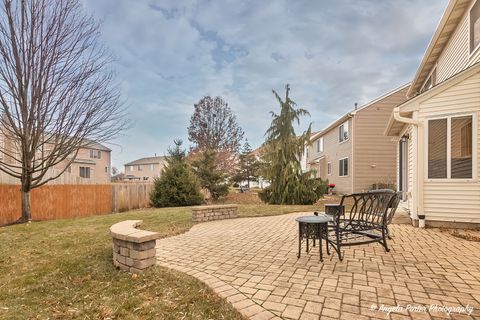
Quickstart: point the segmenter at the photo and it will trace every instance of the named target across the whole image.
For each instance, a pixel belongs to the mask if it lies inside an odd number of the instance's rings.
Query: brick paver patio
[[[157,244],[158,264],[188,273],[203,281],[228,300],[243,314],[252,319],[367,319],[371,318],[392,319],[480,319],[480,243],[459,239],[437,229],[420,229],[407,225],[391,225],[393,239],[389,242],[391,249],[390,253],[385,253],[381,245],[357,246],[345,249],[345,259],[341,263],[336,255],[326,256],[324,263],[320,263],[317,247],[297,260],[297,225],[294,219],[302,213],[278,216],[227,220],[198,224],[185,234],[159,240]],[[439,309],[423,311],[411,309],[438,305],[451,307],[468,306],[475,308],[471,315],[453,313],[449,315]],[[398,306],[404,307],[389,314],[378,308]]]

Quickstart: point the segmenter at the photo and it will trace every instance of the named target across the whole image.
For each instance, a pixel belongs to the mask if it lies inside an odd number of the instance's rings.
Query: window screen
[[[456,117],[451,119],[451,178],[472,178],[472,119],[471,115],[466,117]]]
[[[428,123],[428,178],[432,179],[439,178],[447,178],[447,119],[440,119],[436,120],[429,120]]]

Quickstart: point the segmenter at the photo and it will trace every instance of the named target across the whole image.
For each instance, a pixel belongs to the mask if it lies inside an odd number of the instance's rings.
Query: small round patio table
[[[319,247],[320,261],[324,262],[323,261],[323,256],[322,241],[324,238],[326,242],[327,254],[329,254],[328,237],[328,222],[332,221],[332,217],[325,215],[319,215],[317,216],[314,215],[310,216],[302,216],[295,219],[299,224],[299,234],[298,251],[297,258],[300,258],[301,254],[301,248],[302,240],[305,239],[306,241],[306,252],[309,253],[309,239],[313,239],[313,246],[315,246],[315,240],[318,239],[319,241]]]

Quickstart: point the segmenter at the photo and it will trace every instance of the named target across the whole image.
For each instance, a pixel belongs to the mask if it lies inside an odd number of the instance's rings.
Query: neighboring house
[[[94,183],[98,184],[111,182],[111,149],[99,143],[90,140],[87,147],[80,149],[76,157],[66,170],[65,175],[73,179],[78,183]],[[54,170],[63,170],[70,160],[68,159],[53,167]]]
[[[160,177],[161,173],[163,169],[166,165],[166,161],[165,157],[161,156],[149,157],[139,159],[125,164],[125,173],[124,180],[141,181],[152,181],[156,178]]]
[[[309,156],[310,148],[309,149],[309,144],[308,142],[305,146],[304,151],[300,159],[300,163],[302,171],[305,172],[309,170],[308,160]],[[311,137],[318,135],[320,132],[321,131],[317,131],[315,132],[311,132]]]
[[[267,187],[270,186],[270,182],[262,177],[259,177],[257,181],[250,181],[250,188],[258,188],[262,189]],[[254,150],[250,153],[258,160],[262,159],[261,158],[263,147],[259,147]],[[249,182],[245,181],[243,181],[239,184],[242,186],[247,186]]]
[[[95,184],[110,183],[111,179],[111,150],[105,146],[94,141],[87,140],[85,143],[86,146],[80,149],[75,159],[71,163],[72,157],[68,158],[48,169],[44,178],[53,177],[65,170],[61,175],[49,183],[58,184]],[[0,142],[3,148],[13,153],[18,153],[17,148],[12,140],[2,135]],[[14,178],[2,172],[0,174],[0,183],[19,183],[18,179]],[[4,161],[14,163],[14,159],[8,158]],[[41,151],[38,156],[41,157]]]
[[[395,108],[388,123],[385,133],[398,141],[397,147],[398,181],[401,190],[405,192],[411,217],[416,225],[419,215],[425,215],[426,226],[470,226],[474,223],[480,223],[480,189],[478,161],[480,94],[480,1],[451,0],[437,28],[418,69],[407,95],[410,100]]]
[[[314,169],[316,176],[336,185],[334,190],[341,194],[364,191],[372,189],[374,184],[394,184],[396,177],[395,163],[396,159],[396,144],[383,135],[385,124],[388,120],[393,108],[397,106],[406,100],[406,95],[409,85],[405,85],[381,97],[342,116],[326,128],[312,136],[307,152],[307,159],[308,169]]]

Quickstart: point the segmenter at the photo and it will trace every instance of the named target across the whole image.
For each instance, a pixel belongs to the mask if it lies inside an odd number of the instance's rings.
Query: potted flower
[[[328,185],[329,189],[328,190],[328,194],[331,195],[333,194],[333,189],[334,189],[336,185],[332,183]]]

